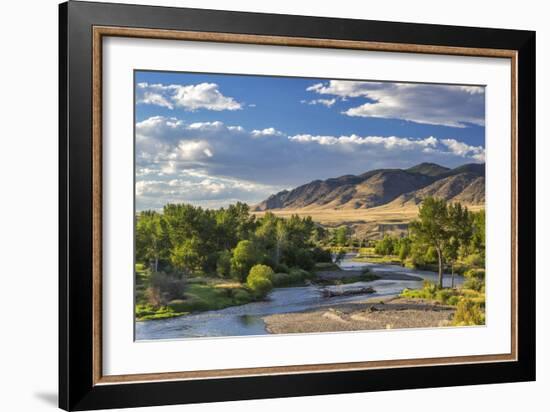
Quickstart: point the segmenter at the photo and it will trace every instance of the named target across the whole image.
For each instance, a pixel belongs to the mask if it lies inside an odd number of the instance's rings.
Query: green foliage
[[[469,255],[468,255],[464,258],[464,262],[467,266],[477,268],[481,268],[485,266],[485,260],[483,255],[478,253],[473,253]]]
[[[278,287],[283,287],[299,285],[304,285],[305,281],[312,278],[311,273],[299,268],[293,268],[289,270],[289,273],[275,273],[272,277],[272,282],[273,286]]]
[[[231,259],[231,271],[235,278],[239,279],[241,282],[245,280],[248,273],[253,265],[260,260],[260,256],[255,244],[251,241],[247,240],[241,240],[233,251],[233,255]]]
[[[259,264],[252,267],[246,281],[247,285],[258,297],[262,297],[266,295],[273,287],[272,281],[274,273],[272,269],[268,266]]]
[[[458,326],[483,325],[485,324],[485,314],[480,304],[470,299],[462,298],[457,305],[457,309],[454,316],[453,321],[453,325]]]
[[[398,252],[399,258],[403,263],[410,256],[412,247],[411,245],[412,241],[407,237],[403,237],[405,238],[400,239],[398,243]]]
[[[337,228],[334,235],[335,243],[336,245],[340,246],[344,246],[348,245],[348,240],[350,235],[350,231],[348,227],[346,226],[342,226],[338,228]]]
[[[201,253],[202,246],[199,239],[195,236],[184,240],[182,243],[175,246],[171,254],[171,262],[175,269],[184,272],[189,273],[202,268],[202,264],[204,263],[204,257]]]
[[[485,281],[485,269],[477,269],[473,268],[468,270],[463,275],[467,278],[472,278]]]
[[[278,273],[283,273],[288,274],[290,269],[289,268],[286,264],[280,263],[281,264],[276,264],[274,268],[274,271]]]
[[[185,280],[160,272],[152,274],[149,280],[149,286],[146,290],[145,294],[149,304],[155,307],[165,306],[168,301],[179,298],[183,295],[185,288]]]
[[[274,273],[271,267],[265,265],[259,264],[257,265],[256,265],[251,268],[247,278],[247,281],[252,278],[265,278],[271,281]]]
[[[397,254],[398,250],[398,239],[395,237],[389,235],[385,235],[382,240],[376,242],[375,249],[375,253],[381,255],[393,255]]]
[[[218,310],[226,307],[243,304],[251,302],[253,298],[251,294],[243,288],[224,288],[211,284],[190,284],[186,291],[184,299],[174,300],[168,303],[168,307],[177,312],[193,312],[211,310]]]
[[[467,278],[464,282],[463,287],[467,289],[471,289],[476,291],[481,292],[485,290],[485,285],[484,281],[474,277],[472,278]]]
[[[314,247],[312,251],[312,257],[315,262],[320,263],[332,263],[332,256],[329,250],[327,249],[323,249],[319,247]]]
[[[219,251],[216,266],[216,272],[220,277],[225,278],[229,278],[231,271],[231,259],[232,255],[230,251],[224,250],[220,252]]]
[[[340,271],[341,269],[337,264],[330,262],[319,262],[315,264],[314,269],[316,271],[325,271],[329,270],[334,271]]]

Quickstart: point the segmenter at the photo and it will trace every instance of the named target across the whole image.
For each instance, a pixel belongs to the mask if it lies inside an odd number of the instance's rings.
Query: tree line
[[[419,210],[418,218],[409,224],[409,236],[399,237],[387,235],[375,244],[375,253],[383,255],[398,255],[402,262],[409,258],[414,266],[421,266],[431,263],[436,263],[438,268],[438,279],[439,287],[443,288],[443,271],[445,267],[449,267],[452,274],[452,282],[454,287],[454,269],[458,260],[464,260],[469,266],[478,267],[484,266],[485,258],[485,211],[472,212],[459,203],[448,203],[442,199],[427,197],[423,202]]]
[[[279,218],[270,212],[259,218],[250,213],[249,205],[239,203],[215,210],[207,209],[187,204],[167,204],[161,212],[145,211],[136,214],[136,262],[148,266],[153,273],[161,271],[192,275],[214,275],[226,278],[233,278],[244,283],[250,270],[254,265],[261,264],[268,266],[276,272],[288,272],[288,268],[295,267],[311,270],[316,262],[331,260],[330,253],[317,246],[327,237],[326,230],[314,223],[310,217],[301,217],[294,215],[287,219]]]

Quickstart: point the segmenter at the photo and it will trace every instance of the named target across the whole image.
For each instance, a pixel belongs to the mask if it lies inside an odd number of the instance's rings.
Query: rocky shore
[[[331,307],[302,312],[270,315],[263,317],[268,332],[275,334],[321,332],[346,331],[435,327],[448,326],[455,312],[455,308],[417,299],[413,300],[396,297],[382,298],[370,298],[362,302],[338,304]]]

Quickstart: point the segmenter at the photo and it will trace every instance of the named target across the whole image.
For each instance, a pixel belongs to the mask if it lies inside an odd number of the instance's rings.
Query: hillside
[[[451,169],[432,163],[423,163],[408,169],[380,169],[369,171],[360,175],[349,175],[323,180],[316,180],[291,190],[286,190],[273,195],[254,207],[254,211],[281,210],[289,209],[296,210],[347,210],[368,209],[385,205],[398,206],[407,206],[419,204],[426,196],[440,197],[450,201],[458,201],[470,205],[482,205],[485,200],[485,164],[467,164]]]

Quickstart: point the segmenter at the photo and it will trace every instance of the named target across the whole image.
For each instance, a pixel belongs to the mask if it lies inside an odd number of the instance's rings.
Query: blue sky
[[[161,207],[168,202],[185,202],[216,208],[239,200],[253,204],[282,189],[295,187],[312,180],[360,173],[377,168],[408,167],[424,161],[434,162],[450,167],[473,162],[483,162],[485,153],[485,92],[484,87],[354,81],[346,80],[137,71],[135,75],[136,102],[136,206],[138,210]]]

